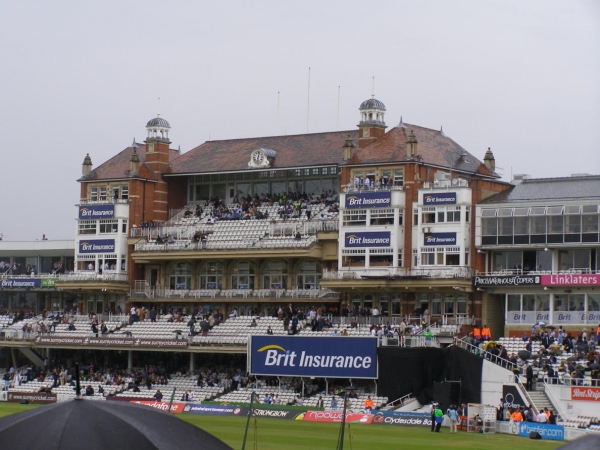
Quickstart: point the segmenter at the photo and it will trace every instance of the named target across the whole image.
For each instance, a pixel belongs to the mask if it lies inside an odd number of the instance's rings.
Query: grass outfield
[[[474,449],[491,448],[495,450],[514,449],[524,450],[533,449],[554,449],[563,444],[556,441],[531,440],[526,438],[501,434],[482,434],[461,432],[450,434],[448,428],[442,428],[441,433],[432,433],[428,428],[422,427],[374,425],[351,425],[352,442],[350,442],[347,427],[344,448],[351,450],[364,450],[402,448],[409,449]],[[257,422],[258,450],[306,450],[332,450],[336,448],[340,424],[320,423],[268,418],[258,418]],[[235,449],[241,449],[246,419],[241,417],[229,417],[191,414],[180,414],[180,418],[202,428],[224,441]],[[249,427],[246,449],[254,449],[254,418]]]
[[[416,449],[474,449],[491,448],[495,450],[504,450],[555,449],[563,443],[555,441],[531,440],[526,438],[501,434],[484,434],[460,432],[451,435],[446,427],[439,433],[431,433],[428,428],[422,427],[374,425],[351,425],[352,442],[347,427],[344,448],[351,450],[364,450],[397,448]],[[296,421],[267,418],[258,418],[256,422],[257,448],[261,450],[329,450],[335,449],[340,428],[339,424]],[[233,417],[190,414],[179,414],[178,417],[209,432],[222,440],[235,449],[241,449],[246,421],[246,417]],[[38,405],[23,405],[16,403],[0,403],[0,417],[35,408]],[[251,419],[246,449],[254,449],[254,419]]]

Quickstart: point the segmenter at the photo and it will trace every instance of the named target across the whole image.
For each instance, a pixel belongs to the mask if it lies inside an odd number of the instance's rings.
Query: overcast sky
[[[386,124],[393,127],[403,115],[404,122],[437,129],[442,125],[445,133],[481,160],[490,146],[505,180],[515,173],[527,173],[537,177],[568,176],[573,173],[600,173],[600,0],[406,1],[218,1],[37,1],[3,2],[0,56],[0,127],[4,135],[0,172],[0,230],[6,240],[35,240],[46,234],[51,239],[74,238],[81,163],[88,152],[95,167],[131,144],[133,137],[143,142],[146,122],[158,113],[170,122],[172,146],[185,152],[209,140],[307,132],[308,67],[311,71],[309,132],[338,130],[338,89],[340,85],[339,130],[356,128],[359,104],[372,95],[372,76],[375,80],[375,96],[387,105]],[[280,112],[277,117],[278,91]]]

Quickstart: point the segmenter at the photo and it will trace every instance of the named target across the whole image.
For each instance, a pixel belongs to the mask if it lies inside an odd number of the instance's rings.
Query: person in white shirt
[[[547,423],[548,421],[548,417],[542,409],[537,416],[537,422],[540,423]]]

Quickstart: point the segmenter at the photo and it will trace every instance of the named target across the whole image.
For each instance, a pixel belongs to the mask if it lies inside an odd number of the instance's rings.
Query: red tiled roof
[[[451,139],[438,131],[414,125],[405,124],[406,128],[394,127],[383,136],[368,146],[356,152],[348,164],[352,165],[392,163],[412,161],[407,156],[407,139],[412,129],[418,143],[418,150],[419,160],[425,164],[449,168],[455,170],[481,174],[486,176],[499,177],[490,171],[483,163]]]
[[[259,148],[271,149],[277,153],[271,164],[271,168],[288,168],[330,164],[338,164],[342,162],[342,148],[348,135],[353,139],[356,146],[358,145],[358,130],[346,131],[317,133],[298,135],[263,137],[229,140],[209,141],[185,153],[172,162],[170,174],[183,174],[248,170],[248,164],[252,152]]]
[[[93,170],[88,176],[80,178],[78,181],[88,181],[131,178],[129,172],[131,155],[133,154],[134,147],[128,147],[123,150]],[[142,167],[145,166],[146,145],[138,143],[137,151],[140,161],[140,172],[142,172]],[[170,160],[180,156],[178,150],[170,149]],[[143,171],[151,175],[147,177],[142,176],[142,178],[156,179],[150,169]]]

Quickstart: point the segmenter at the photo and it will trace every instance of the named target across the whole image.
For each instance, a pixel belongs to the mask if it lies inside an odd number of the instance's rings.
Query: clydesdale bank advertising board
[[[252,375],[280,376],[315,377],[345,378],[357,378],[374,379],[378,377],[377,354],[377,339],[372,337],[321,337],[277,336],[268,335],[264,336],[252,336],[248,348],[248,366]]]

